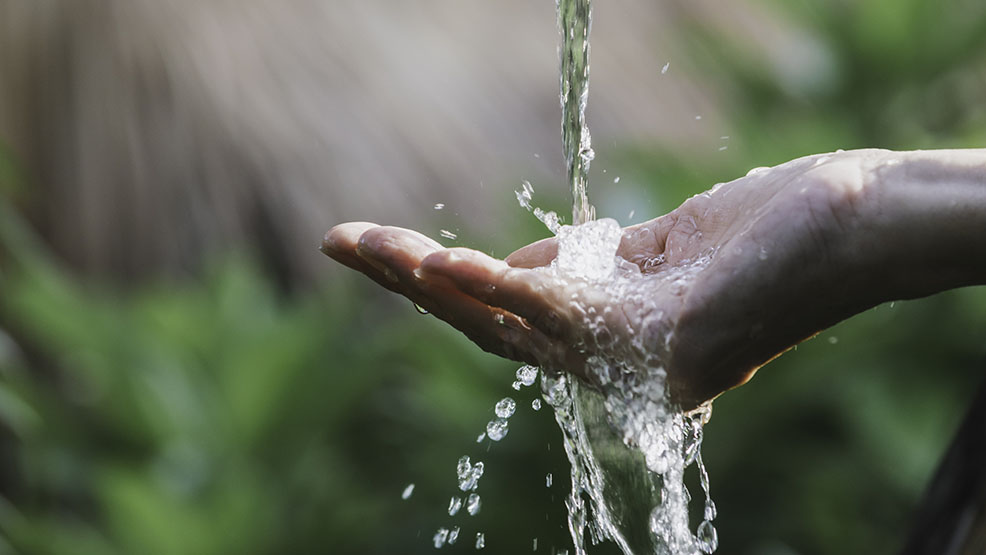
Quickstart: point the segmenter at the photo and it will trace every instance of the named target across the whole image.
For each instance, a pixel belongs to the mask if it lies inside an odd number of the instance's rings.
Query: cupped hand
[[[689,199],[672,212],[645,223],[624,228],[617,255],[633,268],[619,284],[568,277],[545,269],[557,255],[558,242],[554,237],[525,246],[501,261],[466,248],[446,248],[415,231],[360,222],[342,224],[327,232],[322,247],[324,253],[405,297],[464,333],[484,350],[512,359],[554,370],[565,370],[592,380],[585,370],[588,356],[612,354],[658,360],[666,370],[673,400],[688,409],[748,380],[758,368],[793,345],[832,324],[881,300],[872,294],[871,277],[864,269],[868,214],[867,185],[887,151],[858,151],[806,157],[772,168],[764,168]]]

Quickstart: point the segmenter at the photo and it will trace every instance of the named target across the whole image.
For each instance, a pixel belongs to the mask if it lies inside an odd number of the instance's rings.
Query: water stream
[[[717,547],[717,536],[711,522],[717,512],[709,494],[709,479],[700,455],[702,428],[712,412],[710,405],[685,415],[670,404],[665,386],[667,376],[654,341],[668,345],[672,326],[660,321],[664,315],[648,304],[656,279],[615,255],[623,232],[615,220],[595,220],[595,211],[588,199],[588,170],[594,155],[585,116],[588,95],[591,16],[590,0],[558,0],[558,20],[561,36],[560,59],[560,97],[562,109],[562,135],[568,180],[573,198],[573,226],[561,226],[549,215],[534,211],[559,238],[559,255],[548,270],[562,281],[578,281],[586,289],[635,306],[640,313],[648,315],[650,328],[661,332],[631,336],[628,347],[614,342],[614,330],[609,329],[604,307],[573,297],[573,309],[584,316],[589,335],[584,341],[600,355],[590,358],[590,377],[597,387],[590,388],[564,375],[542,375],[542,392],[547,403],[553,407],[571,466],[571,492],[566,501],[569,528],[576,554],[587,554],[586,535],[593,545],[609,539],[626,554],[711,554]],[[685,469],[696,463],[704,496],[703,518],[693,534],[688,521],[689,493],[684,483]],[[687,286],[689,276],[708,262],[700,258],[659,277]],[[530,209],[531,188],[525,183],[524,193],[518,192],[518,200]]]

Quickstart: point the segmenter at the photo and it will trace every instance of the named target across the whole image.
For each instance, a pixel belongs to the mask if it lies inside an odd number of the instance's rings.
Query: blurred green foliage
[[[431,553],[430,537],[438,526],[462,525],[463,537],[451,550],[471,551],[475,532],[485,530],[490,553],[530,552],[535,537],[544,553],[567,545],[563,505],[568,471],[549,410],[531,411],[532,389],[517,393],[509,388],[516,365],[485,354],[439,322],[326,264],[331,279],[323,290],[284,295],[244,253],[216,262],[200,281],[150,283],[123,292],[75,280],[20,223],[10,206],[0,206],[0,531],[0,554]],[[746,386],[719,399],[703,447],[719,512],[720,554],[893,553],[906,535],[911,511],[983,374],[986,357],[986,292],[979,287],[873,309],[824,333],[773,363]],[[733,137],[726,152],[683,152],[672,145],[624,145],[596,161],[628,176],[611,194],[651,200],[650,216],[671,208],[688,196],[749,169],[816,152],[862,147],[913,148],[981,146],[986,138],[986,4],[965,1],[765,2],[765,6],[799,26],[822,51],[829,72],[803,87],[792,86],[749,50],[696,17],[677,31],[690,56],[675,66],[709,82],[731,114],[728,128],[709,132]],[[446,515],[457,458],[465,453],[488,464],[480,487],[484,507],[477,517]],[[499,444],[475,443],[497,400],[509,394],[520,402],[509,436]],[[524,214],[508,235],[473,239],[464,225],[461,243],[499,252],[537,237],[539,225]],[[17,177],[11,157],[0,152],[1,190],[10,200]],[[560,195],[541,203],[555,209],[565,206]],[[409,501],[399,497],[407,483],[417,484]]]

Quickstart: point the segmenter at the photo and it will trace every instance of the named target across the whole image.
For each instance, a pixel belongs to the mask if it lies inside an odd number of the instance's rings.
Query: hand
[[[880,186],[882,169],[899,164],[896,152],[870,150],[811,156],[756,172],[691,198],[669,214],[624,230],[617,255],[638,269],[617,286],[556,275],[543,269],[555,258],[558,246],[555,237],[534,243],[500,261],[468,248],[446,248],[414,231],[365,223],[345,223],[326,234],[323,251],[455,326],[485,350],[515,360],[571,372],[593,381],[586,371],[586,359],[591,355],[637,357],[651,365],[656,360],[666,369],[673,401],[688,409],[748,380],[759,367],[800,341],[853,314],[905,292],[886,288],[892,269],[875,266],[891,259],[874,254],[886,251],[886,196]]]

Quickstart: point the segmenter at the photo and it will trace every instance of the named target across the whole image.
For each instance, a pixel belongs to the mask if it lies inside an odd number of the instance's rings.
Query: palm
[[[758,367],[798,341],[845,316],[846,306],[827,306],[832,272],[841,270],[833,257],[833,231],[853,225],[840,200],[856,186],[858,160],[842,156],[831,162],[813,156],[754,173],[692,198],[671,213],[646,223],[624,229],[618,255],[640,270],[617,286],[567,277],[541,270],[557,256],[557,242],[553,237],[524,247],[501,261],[471,249],[446,248],[414,231],[363,223],[343,224],[328,232],[323,247],[327,254],[408,298],[460,330],[485,350],[512,359],[584,375],[585,359],[593,354],[658,358],[668,371],[673,394],[684,405],[695,405],[747,380]],[[793,308],[806,290],[817,292],[822,306],[807,305],[795,315]]]

